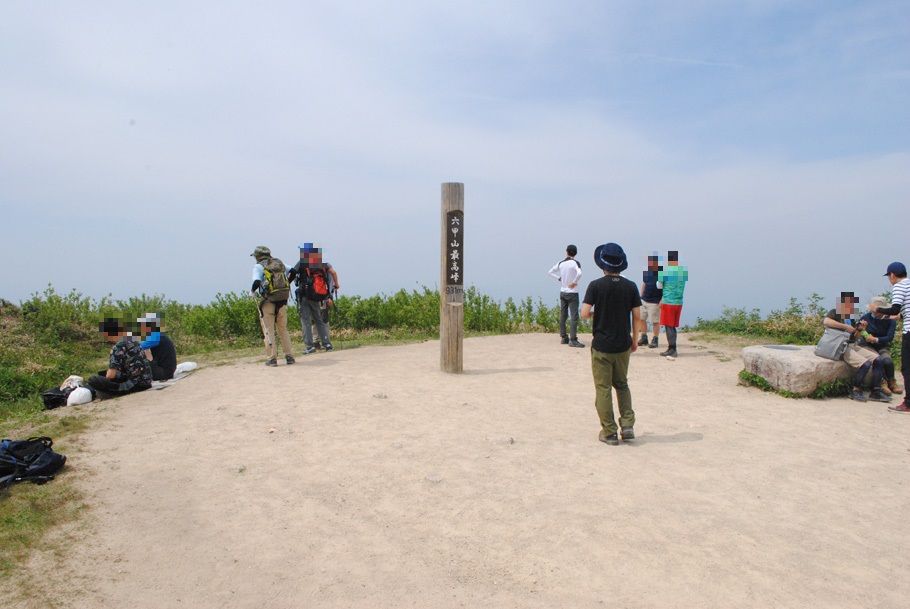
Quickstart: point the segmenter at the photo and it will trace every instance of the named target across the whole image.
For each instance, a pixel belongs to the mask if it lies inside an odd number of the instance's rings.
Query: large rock
[[[762,377],[774,388],[803,396],[811,394],[821,383],[827,383],[850,376],[850,368],[844,362],[828,360],[814,355],[814,346],[764,345],[743,348],[742,353],[745,370]]]

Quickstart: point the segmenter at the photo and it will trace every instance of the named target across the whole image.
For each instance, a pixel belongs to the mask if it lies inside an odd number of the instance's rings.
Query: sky
[[[317,242],[338,271],[343,294],[369,295],[438,284],[440,184],[452,181],[465,183],[465,282],[499,299],[532,296],[556,304],[559,286],[545,272],[577,243],[585,283],[599,275],[591,256],[598,243],[620,243],[631,259],[625,276],[639,282],[648,253],[678,250],[690,276],[682,322],[718,315],[724,306],[772,310],[817,291],[831,304],[839,291],[854,291],[862,298],[888,290],[883,270],[891,260],[910,261],[907,218],[910,200],[910,1],[544,1],[248,2],[46,2],[7,0],[0,4],[0,297],[16,302],[50,285],[92,296],[160,294],[186,302],[207,303],[215,294],[249,288],[253,247],[262,244],[291,264],[302,241]]]

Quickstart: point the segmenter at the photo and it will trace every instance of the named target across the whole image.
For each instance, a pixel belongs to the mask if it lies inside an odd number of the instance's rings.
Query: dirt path
[[[903,608],[910,595],[906,566],[910,548],[910,417],[889,413],[882,404],[786,399],[735,385],[741,363],[682,343],[682,357],[670,363],[647,349],[633,356],[630,374],[640,438],[632,445],[613,447],[598,442],[588,351],[562,347],[552,335],[520,335],[466,340],[466,375],[449,377],[438,372],[438,343],[366,348],[300,358],[298,365],[270,370],[257,361],[204,369],[170,389],[118,399],[69,464],[91,503],[83,542],[72,548],[54,576],[40,575],[45,594],[63,608],[239,608],[566,607],[691,608],[748,607]],[[50,558],[37,555],[33,566],[46,566]]]

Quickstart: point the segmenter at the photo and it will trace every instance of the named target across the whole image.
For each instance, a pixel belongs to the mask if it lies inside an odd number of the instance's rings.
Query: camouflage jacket
[[[152,382],[152,373],[150,365],[138,343],[133,341],[130,337],[124,337],[114,345],[111,351],[109,363],[109,368],[117,370],[119,374],[116,380],[123,385],[150,387]]]

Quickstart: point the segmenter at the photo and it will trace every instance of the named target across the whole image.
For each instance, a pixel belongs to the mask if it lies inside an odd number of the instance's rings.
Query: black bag
[[[16,482],[29,481],[38,484],[43,484],[53,479],[55,473],[61,469],[65,463],[66,457],[52,450],[53,441],[48,437],[33,437],[26,440],[12,440],[6,439],[0,440],[0,489],[6,488]]]
[[[69,394],[76,388],[72,387],[68,387],[61,389],[57,387],[42,392],[41,396],[45,409],[52,409],[66,405]]]

